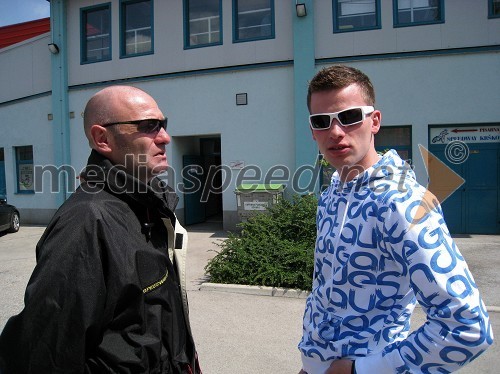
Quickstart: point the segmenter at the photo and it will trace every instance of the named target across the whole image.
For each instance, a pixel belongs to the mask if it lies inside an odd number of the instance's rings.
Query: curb
[[[306,299],[310,292],[298,289],[290,289],[274,287],[260,286],[253,286],[233,284],[226,284],[212,283],[206,282],[208,283],[202,283],[199,288],[200,291],[213,291],[243,294],[261,296],[282,297],[289,298]],[[487,313],[500,313],[500,306],[486,306]]]
[[[280,297],[291,298],[306,299],[310,292],[306,291],[297,289],[290,289],[274,287],[258,286],[254,286],[231,284],[206,283],[202,283],[199,289],[201,291],[212,291],[236,293],[252,295],[263,296]]]

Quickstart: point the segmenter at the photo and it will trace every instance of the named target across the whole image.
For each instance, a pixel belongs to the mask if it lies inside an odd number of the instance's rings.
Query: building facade
[[[172,1],[148,0],[51,0],[51,31],[0,49],[0,127],[0,189],[21,212],[22,222],[45,223],[78,185],[77,175],[85,165],[90,150],[83,132],[82,112],[88,99],[101,88],[113,84],[131,84],[151,93],[169,120],[169,133],[172,137],[167,153],[171,168],[165,177],[181,196],[177,214],[187,225],[220,216],[226,229],[234,229],[238,219],[235,189],[241,183],[282,183],[287,194],[317,191],[322,182],[317,163],[317,151],[308,126],[306,99],[307,83],[318,69],[335,64],[346,64],[362,69],[373,81],[377,95],[376,107],[382,111],[382,131],[375,137],[378,150],[394,148],[405,158],[411,160],[420,183],[429,184],[419,145],[429,150],[465,179],[465,183],[442,205],[452,233],[500,233],[500,0],[491,0],[255,0],[194,0]]]

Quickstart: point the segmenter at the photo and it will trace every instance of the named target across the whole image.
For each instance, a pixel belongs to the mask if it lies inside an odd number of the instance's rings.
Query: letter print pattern
[[[304,316],[303,335],[299,348],[305,357],[328,361],[344,357],[361,360],[365,357],[391,365],[387,372],[404,373],[447,373],[456,370],[482,353],[494,340],[487,312],[471,273],[447,229],[440,206],[412,226],[413,219],[425,189],[416,182],[413,172],[397,155],[395,151],[390,151],[375,165],[360,175],[357,179],[342,185],[335,174],[332,183],[319,200],[317,215],[317,234],[313,288],[307,300]],[[427,315],[427,322],[409,335],[410,318],[417,300]]]

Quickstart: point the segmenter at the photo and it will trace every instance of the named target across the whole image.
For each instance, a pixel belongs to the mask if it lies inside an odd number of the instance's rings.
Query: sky
[[[0,0],[0,27],[13,24],[29,21],[42,18],[49,17],[50,13],[50,3],[46,0]]]

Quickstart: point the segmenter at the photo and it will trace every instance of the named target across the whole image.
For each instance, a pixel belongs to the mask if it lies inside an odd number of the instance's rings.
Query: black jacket
[[[196,372],[196,355],[189,325],[185,292],[180,286],[181,260],[174,255],[174,243],[179,250],[186,241],[182,234],[175,237],[176,220],[173,211],[179,198],[157,180],[147,186],[114,166],[98,153],[92,152],[80,187],[58,210],[38,243],[36,251],[37,264],[26,289],[24,311],[9,320],[0,337],[0,370],[1,374],[20,373],[185,373]]]

